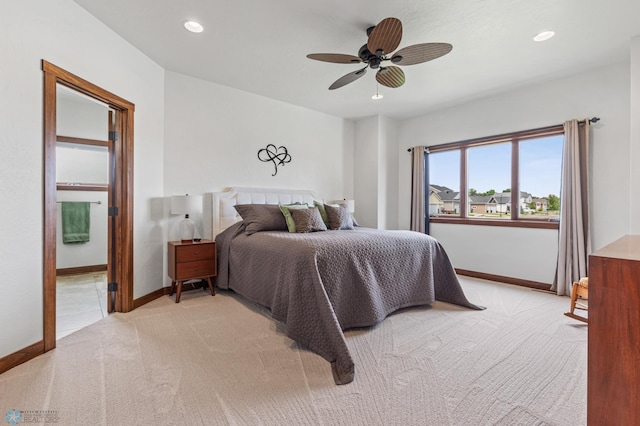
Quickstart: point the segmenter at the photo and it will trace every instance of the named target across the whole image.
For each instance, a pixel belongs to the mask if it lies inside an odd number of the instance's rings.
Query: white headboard
[[[218,234],[241,219],[234,208],[235,204],[291,204],[297,202],[313,205],[314,200],[323,201],[314,191],[297,189],[257,188],[233,187],[223,192],[218,192],[213,194],[212,222],[213,238]]]

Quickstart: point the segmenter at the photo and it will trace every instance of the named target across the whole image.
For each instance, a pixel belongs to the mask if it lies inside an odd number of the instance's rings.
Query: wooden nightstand
[[[208,285],[213,297],[215,294],[212,278],[216,276],[217,272],[216,251],[216,242],[209,240],[203,240],[199,242],[186,242],[172,241],[168,242],[168,274],[172,281],[170,296],[176,290],[176,303],[179,303],[182,290],[182,285],[184,281],[196,279],[207,279]]]

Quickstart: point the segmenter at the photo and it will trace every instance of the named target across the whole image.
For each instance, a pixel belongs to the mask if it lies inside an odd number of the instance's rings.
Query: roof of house
[[[444,192],[446,191],[453,192],[453,190],[445,186],[437,185],[431,185],[429,186],[440,192]]]
[[[459,192],[449,191],[444,191],[446,192],[442,192],[438,193],[438,194],[443,201],[450,201],[455,199],[459,199]]]
[[[472,204],[495,204],[496,200],[494,196],[492,195],[486,195],[488,196],[482,195],[483,196],[475,195],[471,195],[473,196],[469,196],[470,202]]]
[[[509,204],[511,200],[511,192],[502,192],[500,193],[495,193],[494,196],[496,198],[496,202],[499,204]],[[521,190],[520,194],[520,198],[526,198],[531,197],[533,196],[529,193]]]
[[[493,195],[495,199],[498,204],[509,204],[511,200],[511,193],[509,192],[503,192],[501,193],[496,193]]]

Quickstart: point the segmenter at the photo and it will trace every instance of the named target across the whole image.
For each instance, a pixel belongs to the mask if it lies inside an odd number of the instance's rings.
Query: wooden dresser
[[[199,242],[186,242],[172,241],[168,242],[168,274],[172,281],[170,293],[176,292],[176,303],[180,302],[183,282],[196,279],[206,279],[212,296],[214,296],[215,292],[212,279],[217,274],[216,249],[216,242],[209,240],[203,240]]]
[[[587,423],[594,426],[609,425],[640,425],[640,235],[628,235],[612,243],[589,256],[588,388]]]

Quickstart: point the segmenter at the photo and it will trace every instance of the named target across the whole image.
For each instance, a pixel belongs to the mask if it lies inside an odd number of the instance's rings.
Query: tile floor
[[[83,274],[57,277],[56,298],[56,338],[59,339],[93,323],[107,316],[107,276],[105,272]]]

